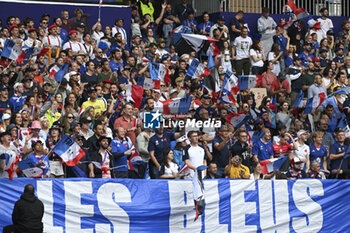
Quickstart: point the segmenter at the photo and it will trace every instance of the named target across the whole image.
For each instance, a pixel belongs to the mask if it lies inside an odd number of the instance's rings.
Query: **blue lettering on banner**
[[[349,232],[350,224],[346,219],[350,214],[350,182],[341,180],[299,180],[295,181],[279,180],[272,181],[264,180],[260,181],[242,180],[205,180],[205,209],[203,215],[194,223],[195,214],[191,181],[175,180],[90,179],[41,179],[15,178],[14,180],[0,179],[0,217],[0,230],[6,225],[12,224],[11,215],[15,201],[19,199],[26,184],[31,183],[36,187],[36,194],[45,206],[45,212],[43,220],[45,232],[66,233],[86,232],[90,233],[125,232],[217,232],[221,233],[229,232]]]

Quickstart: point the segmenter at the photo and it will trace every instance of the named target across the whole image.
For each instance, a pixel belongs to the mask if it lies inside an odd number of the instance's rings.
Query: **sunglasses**
[[[70,116],[66,118],[70,119],[74,119],[74,117]]]
[[[160,87],[167,87],[164,85],[160,85]]]

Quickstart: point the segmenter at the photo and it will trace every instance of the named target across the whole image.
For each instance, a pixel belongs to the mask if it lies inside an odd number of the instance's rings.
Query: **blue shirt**
[[[126,151],[131,149],[132,148],[132,144],[130,140],[129,142],[126,137],[124,140],[119,140],[118,138],[114,138],[111,142],[110,147],[112,147],[111,153],[123,153]],[[127,160],[127,155],[123,155],[123,156],[115,158],[114,161],[115,172],[116,171],[128,171]]]
[[[347,169],[348,165],[348,164],[347,160],[346,160],[342,162],[342,166],[340,167],[341,162],[343,159],[343,157],[341,157],[330,161],[331,170],[336,169],[343,169],[341,170]],[[346,148],[345,144],[343,145],[341,145],[337,142],[335,142],[335,143],[331,145],[330,150],[330,154],[340,154],[345,152]]]
[[[309,57],[311,57],[312,60],[314,57],[312,54],[309,54],[307,55],[303,52],[297,56],[303,58],[302,65],[302,66],[306,67],[309,62],[307,59]]]
[[[12,101],[11,103],[8,99],[7,101],[0,101],[0,118],[2,117],[3,113],[3,111],[7,109],[11,109],[13,112],[13,106]]]
[[[329,124],[327,130],[327,132],[331,132],[329,133],[333,134],[335,129],[337,126],[337,119],[334,115],[334,113],[331,118],[329,120]]]
[[[252,153],[253,155],[257,155],[259,161],[270,159],[270,157],[274,155],[273,149],[273,145],[270,141],[266,144],[260,139],[254,146],[253,144]]]
[[[172,133],[164,132],[162,136],[163,137],[158,137],[158,135],[156,134],[150,138],[150,140],[148,146],[148,150],[149,152],[154,151],[154,155],[159,163],[163,162],[162,161],[163,152],[168,149],[170,149],[170,144],[172,140],[175,140],[175,135]]]
[[[112,72],[116,72],[120,71],[120,69],[124,66],[123,63],[120,62],[116,63],[115,61],[111,60],[110,62],[109,60],[110,67],[112,71]]]
[[[212,141],[213,149],[213,162],[216,163],[218,168],[225,168],[228,164],[229,160],[230,150],[232,146],[232,144],[230,140],[228,140],[226,144],[220,151],[215,148],[214,145],[217,143],[221,144],[219,143],[223,142],[223,139],[221,137],[217,137]]]
[[[327,148],[324,146],[322,144],[320,148],[318,148],[313,144],[312,144],[308,147],[310,147],[310,163],[318,158],[320,159],[320,163],[321,169],[323,166],[323,161],[324,157],[327,157]],[[328,168],[323,168],[326,169]]]
[[[275,43],[279,44],[280,46],[280,51],[284,52],[286,51],[287,43],[287,38],[285,36],[281,34],[282,35],[277,35],[279,36],[275,37]]]
[[[289,55],[287,55],[284,59],[285,63],[285,66],[288,67],[292,66],[293,65],[293,61],[294,61],[293,57]]]
[[[202,30],[204,31],[202,32],[206,32],[209,33],[211,28],[214,24],[212,22],[208,21],[207,23],[202,23],[197,26],[198,33],[199,32]]]
[[[25,101],[27,97],[28,96],[19,96],[16,94],[15,94],[10,98],[10,102],[13,104],[14,110],[16,113],[20,111],[21,106],[24,105]]]

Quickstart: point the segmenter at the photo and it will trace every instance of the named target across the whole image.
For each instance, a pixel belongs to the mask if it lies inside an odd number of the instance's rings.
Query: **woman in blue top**
[[[40,177],[43,178],[48,178],[48,177],[47,173],[49,169],[49,160],[47,156],[43,154],[42,155],[43,149],[43,143],[39,140],[32,142],[33,153],[28,156],[26,160],[31,160],[35,163],[35,167],[38,167],[43,170],[43,172]]]
[[[317,131],[312,134],[313,145],[312,143],[310,146],[310,163],[315,160],[319,160],[321,168],[322,169],[326,171],[327,169],[327,160],[328,152],[326,147],[322,145],[323,135],[324,134],[320,131]]]
[[[183,148],[187,145],[186,138],[184,135],[176,140],[176,144],[173,153],[174,151],[174,154],[173,159],[176,164],[181,168],[183,166],[184,162],[182,158],[183,154]]]

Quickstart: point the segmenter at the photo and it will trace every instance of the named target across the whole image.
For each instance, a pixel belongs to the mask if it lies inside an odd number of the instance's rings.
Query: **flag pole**
[[[342,164],[344,160],[344,157],[341,161],[340,165],[337,171],[336,179],[338,179],[339,172],[341,168]]]
[[[100,0],[99,2],[99,6],[98,19],[100,19],[101,13],[101,8],[103,0]]]

